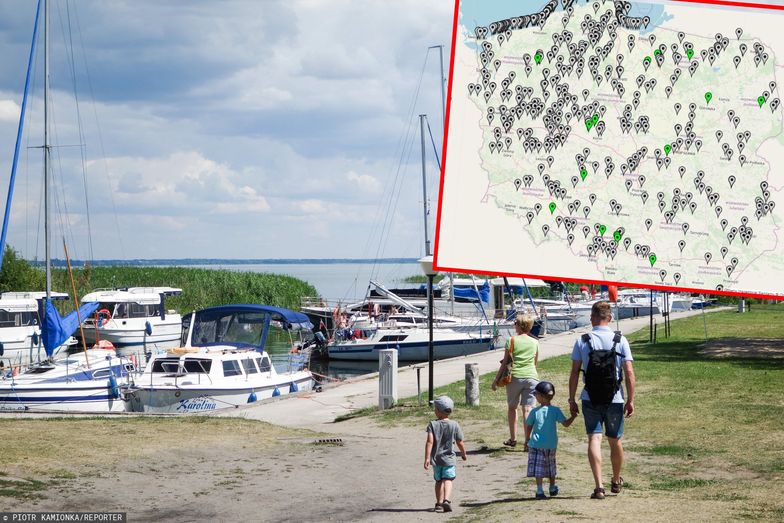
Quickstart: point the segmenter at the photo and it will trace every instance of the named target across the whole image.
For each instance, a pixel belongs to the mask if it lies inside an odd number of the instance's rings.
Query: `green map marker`
[[[688,58],[691,59],[693,57],[694,53],[693,49],[687,49],[686,53]]]
[[[593,120],[591,119],[586,119],[585,122],[587,130],[590,131],[593,126]]]
[[[599,231],[601,236],[602,235],[603,236],[607,229],[605,225],[603,225],[603,224],[599,226]]]
[[[592,122],[594,126],[595,125],[599,122],[599,116],[598,114],[594,114],[592,118]]]
[[[537,65],[539,65],[541,62],[543,58],[542,54],[538,52],[534,55],[534,59]]]
[[[584,181],[588,174],[588,173],[587,169],[583,168],[580,171],[580,175],[583,181]]]
[[[760,108],[764,105],[765,101],[765,100],[764,96],[759,96],[757,99],[758,104]]]
[[[657,48],[654,52],[654,56],[657,56],[662,54],[662,52],[658,49]]]
[[[620,232],[621,231],[615,231],[613,237],[616,242],[620,242],[622,236]]]
[[[672,148],[670,144],[666,144],[665,146],[664,144],[664,151],[667,156],[668,156],[671,151]]]
[[[650,63],[652,60],[650,56],[646,56],[643,60],[644,63],[650,64]]]
[[[650,256],[649,254],[649,260],[652,267],[655,263],[657,259],[656,255],[655,254],[651,254]]]
[[[551,202],[549,205],[549,207],[551,214],[554,213],[554,212],[556,208],[556,204],[555,202]]]
[[[712,98],[712,93],[710,92],[706,92],[704,96],[705,96],[706,104],[709,104]]]

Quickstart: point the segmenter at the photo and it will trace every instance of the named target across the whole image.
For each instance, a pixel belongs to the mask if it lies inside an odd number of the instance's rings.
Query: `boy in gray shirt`
[[[452,482],[456,476],[456,457],[453,447],[455,443],[460,450],[462,459],[466,460],[467,456],[463,440],[463,433],[458,423],[448,418],[454,407],[452,399],[447,396],[440,396],[434,400],[434,408],[437,419],[429,422],[427,428],[427,439],[425,449],[424,467],[427,471],[432,463],[434,471],[436,504],[434,511],[452,512],[450,497],[452,489]]]

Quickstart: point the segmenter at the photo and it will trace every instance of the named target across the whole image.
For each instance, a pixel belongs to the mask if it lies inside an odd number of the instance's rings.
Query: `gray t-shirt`
[[[457,422],[449,419],[438,419],[429,422],[426,431],[433,434],[434,443],[431,452],[431,465],[436,466],[452,466],[456,465],[456,456],[453,447],[454,441],[462,441],[464,438],[462,430]]]

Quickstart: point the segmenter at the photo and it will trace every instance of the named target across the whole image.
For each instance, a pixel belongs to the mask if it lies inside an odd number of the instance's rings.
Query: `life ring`
[[[97,322],[98,326],[101,327],[107,324],[111,319],[111,312],[107,309],[102,309],[96,312]]]

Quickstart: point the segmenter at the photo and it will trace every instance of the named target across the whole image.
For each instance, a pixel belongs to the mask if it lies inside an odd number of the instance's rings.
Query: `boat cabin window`
[[[0,328],[7,327],[18,327],[36,325],[38,325],[34,318],[33,312],[10,312],[0,309]]]
[[[234,376],[242,374],[238,360],[225,360],[222,362],[223,366],[223,371],[224,377]]]
[[[114,302],[99,302],[99,305],[95,312],[91,315],[91,319],[96,317],[98,311],[108,310],[113,318],[120,318],[127,317],[123,311],[116,310],[118,304]]]
[[[92,374],[92,379],[108,379],[109,377],[112,373],[110,369],[101,369],[94,371]]]
[[[269,358],[265,357],[259,361],[259,367],[261,372],[269,372],[271,369],[271,364]]]
[[[382,337],[379,342],[381,343],[386,342],[394,342],[401,341],[407,338],[407,335],[403,334],[401,335],[387,335]]]
[[[209,373],[211,368],[212,360],[210,359],[204,359],[186,358],[183,363],[185,370],[189,373]]]
[[[249,358],[247,359],[241,360],[246,374],[254,374],[258,372],[256,365],[254,362],[254,359]]]
[[[160,308],[159,304],[150,304],[128,303],[128,318],[142,318],[158,316]],[[120,304],[117,309],[121,306],[127,304]]]
[[[160,358],[155,360],[153,364],[152,371],[153,373],[157,372],[161,373],[173,373],[177,372],[179,365],[179,358],[175,357],[170,358]]]

